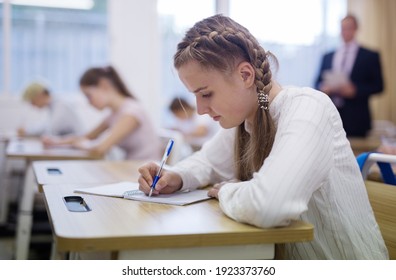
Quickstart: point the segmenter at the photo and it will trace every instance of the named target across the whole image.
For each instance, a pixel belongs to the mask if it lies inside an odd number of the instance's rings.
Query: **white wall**
[[[156,124],[160,123],[160,115],[162,106],[164,106],[160,92],[160,43],[161,43],[158,23],[157,8],[157,0],[110,0],[108,3],[110,63],[114,65],[126,83],[150,114]],[[13,131],[24,122],[29,121],[33,122],[40,121],[43,113],[37,111],[22,103],[19,97],[7,96],[7,94],[0,95],[0,133]],[[98,123],[103,117],[103,112],[95,112],[79,95],[75,100],[78,110],[82,112],[84,121],[88,130]]]
[[[148,111],[157,125],[160,119],[160,111],[163,104],[160,93],[160,40],[157,11],[157,0],[118,0],[116,1],[108,1],[110,45],[110,61],[116,68],[128,86],[142,103]]]

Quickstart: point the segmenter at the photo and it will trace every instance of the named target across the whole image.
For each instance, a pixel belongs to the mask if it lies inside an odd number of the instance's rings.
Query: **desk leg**
[[[9,197],[8,194],[9,194],[8,189],[8,178],[6,178],[7,174],[1,170],[0,172],[0,178],[2,178],[0,182],[0,225],[3,225],[7,223]],[[0,169],[3,169],[3,167],[0,167]],[[1,166],[1,161],[0,164]]]
[[[0,225],[3,225],[7,223],[8,209],[8,196],[7,187],[4,182],[1,182],[0,185]],[[3,175],[2,176],[4,179]]]
[[[179,259],[186,260],[195,260],[199,259],[208,260],[233,260],[266,259],[274,259],[275,252],[275,248],[274,244],[254,244],[250,245],[239,245],[227,246],[205,247],[181,248],[135,250],[120,251],[117,259],[126,260],[124,259],[134,260],[175,260]]]
[[[75,259],[82,260],[107,260],[118,259],[118,252],[108,251],[93,251],[85,252],[87,251],[83,252],[69,252],[69,259],[72,260],[77,260]]]
[[[69,260],[78,260],[79,258],[79,253],[77,252],[69,252]]]
[[[56,243],[53,239],[52,243],[50,260],[63,260],[67,259],[67,253],[62,253],[58,252],[56,244]]]
[[[7,191],[9,181],[8,174],[6,174],[6,168],[5,147],[5,143],[2,141],[0,141],[0,179],[1,177],[0,184],[0,225],[6,224],[7,220],[8,212],[8,189]]]
[[[16,248],[16,259],[18,260],[22,259],[27,260],[28,256],[30,241],[32,226],[32,218],[33,206],[35,190],[36,186],[34,182],[34,174],[33,169],[31,163],[28,163],[22,192],[22,198],[20,204],[18,215],[17,225]]]

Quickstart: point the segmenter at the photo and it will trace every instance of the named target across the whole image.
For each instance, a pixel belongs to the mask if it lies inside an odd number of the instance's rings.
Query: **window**
[[[260,42],[265,50],[269,50],[278,58],[280,66],[276,75],[277,80],[284,85],[313,86],[319,68],[320,60],[324,52],[338,43],[339,37],[339,27],[341,18],[346,15],[346,0],[279,0],[275,1],[267,0],[230,0],[230,16],[235,20],[249,29],[249,30]]]
[[[0,71],[1,78],[8,76],[8,95],[19,95],[27,83],[37,79],[46,81],[54,94],[72,94],[79,92],[78,81],[80,76],[88,67],[102,65],[108,62],[107,15],[107,0],[34,1],[12,1],[10,17],[11,21],[9,44],[10,53],[9,74],[4,76],[5,67],[1,66]],[[65,5],[75,4],[80,6],[50,7],[44,5],[63,2]],[[0,16],[3,21],[3,5],[0,1]],[[4,50],[4,43],[0,47],[2,54]],[[28,3],[30,5],[15,5],[20,4]],[[3,28],[0,33],[3,37]],[[36,2],[37,6],[31,6]]]
[[[173,55],[176,50],[177,43],[183,38],[184,32],[196,22],[209,16],[216,14],[216,2],[220,2],[225,7],[229,7],[228,13],[230,17],[249,29],[252,34],[258,39],[264,48],[275,54],[279,61],[279,70],[274,73],[276,78],[282,85],[313,86],[317,73],[322,55],[331,48],[335,47],[339,41],[339,32],[340,20],[346,13],[347,0],[302,0],[298,1],[292,0],[216,0],[195,1],[173,0],[158,0],[158,11],[160,19],[162,69],[162,77],[161,88],[167,102],[174,96],[183,96],[193,101],[193,95],[188,93],[177,77],[177,73],[173,68]],[[165,104],[163,121],[166,122],[166,106]],[[222,12],[227,15],[227,10]]]
[[[173,66],[173,56],[176,51],[176,46],[182,39],[188,28],[192,27],[194,23],[205,18],[215,14],[215,1],[213,0],[187,1],[183,0],[158,0],[158,10],[160,25],[161,43],[162,73],[161,90],[165,97],[164,114],[167,110],[167,105],[174,96],[183,96],[191,100],[194,96],[187,91],[180,81]]]

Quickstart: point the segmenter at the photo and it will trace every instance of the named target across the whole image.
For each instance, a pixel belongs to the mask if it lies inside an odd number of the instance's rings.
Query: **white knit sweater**
[[[274,144],[270,154],[259,171],[254,174],[250,181],[224,184],[219,193],[220,206],[226,215],[237,221],[251,224],[261,227],[270,227],[286,225],[293,219],[301,219],[314,225],[315,236],[313,242],[293,243],[286,246],[288,258],[293,259],[387,259],[388,254],[367,196],[366,189],[355,158],[342,126],[342,122],[336,109],[330,99],[324,94],[309,88],[288,87],[283,89],[270,104],[270,112],[277,127],[277,131]],[[235,175],[233,156],[235,129],[223,129],[197,153],[176,165],[173,170],[179,173],[183,180],[183,189],[193,189],[197,187],[233,179]]]

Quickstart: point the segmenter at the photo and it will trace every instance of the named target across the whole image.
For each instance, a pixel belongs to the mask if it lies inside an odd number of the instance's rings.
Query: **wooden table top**
[[[92,154],[87,151],[76,149],[68,147],[55,147],[47,148],[43,146],[42,142],[38,139],[29,138],[27,139],[20,139],[16,138],[10,140],[7,146],[6,153],[7,158],[17,158],[24,159],[32,161],[35,160],[57,160],[88,159],[98,159],[98,157]]]
[[[373,151],[377,149],[381,144],[381,139],[378,137],[367,137],[363,138],[355,137],[349,137],[348,139],[351,145],[351,147],[355,155],[359,155],[360,153]]]
[[[122,181],[136,181],[139,175],[138,168],[146,162],[134,161],[116,161],[94,160],[87,160],[83,161],[79,160],[68,160],[66,161],[39,161],[33,162],[33,168],[39,187],[39,192],[43,191],[42,186],[48,184],[62,184],[85,183],[112,183]]]
[[[174,206],[140,202],[116,198],[74,193],[73,189],[128,180],[136,182],[139,175],[137,170],[145,162],[127,161],[76,161],[46,161],[34,162],[33,166],[39,185],[43,185],[43,190],[48,212],[51,220],[58,251],[83,251],[169,248],[233,245],[265,243],[280,243],[313,240],[313,229],[312,225],[299,221],[295,221],[288,227],[272,229],[260,229],[249,225],[237,223],[224,215],[218,205],[218,201],[212,200],[185,206]],[[76,195],[82,196],[92,210],[88,212],[68,212],[62,197]],[[58,169],[61,174],[50,174],[47,169]]]
[[[84,251],[148,249],[215,246],[272,243],[303,242],[313,240],[313,225],[300,221],[294,221],[287,227],[264,229],[245,224],[239,223],[225,216],[219,207],[218,201],[214,199],[185,206],[176,206],[134,201],[125,199],[74,193],[74,189],[84,187],[81,183],[67,185],[47,185],[43,186],[45,201],[52,225],[58,251]],[[62,197],[76,195],[82,196],[92,211],[87,212],[70,212],[66,207]],[[87,188],[93,184],[86,184]]]

